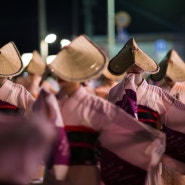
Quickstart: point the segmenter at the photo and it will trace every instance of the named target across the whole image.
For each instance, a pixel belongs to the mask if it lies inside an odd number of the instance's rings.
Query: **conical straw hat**
[[[108,68],[106,67],[103,72],[103,75],[107,78],[111,80],[113,80],[118,81],[124,79],[124,78],[126,74],[127,73],[124,73],[120,75],[115,75],[109,72]]]
[[[168,77],[175,82],[178,82],[185,81],[185,64],[184,62],[175,50],[174,51],[173,49],[169,51],[159,64],[160,68],[160,71],[157,73],[150,76],[152,80],[156,81],[160,81],[161,80],[166,76]]]
[[[42,76],[45,71],[46,67],[46,63],[43,59],[42,56],[37,52],[39,51],[34,50],[33,53],[32,59],[31,59],[29,64],[27,68],[27,70],[29,73],[36,74]]]
[[[48,64],[48,66],[53,72],[53,73],[59,77],[64,80],[74,82],[72,81],[77,81],[81,82],[94,78],[96,78],[101,75],[103,71],[107,64],[107,62],[105,54],[88,38],[84,35],[79,35],[81,36],[76,37],[70,44],[62,48],[62,49],[56,56],[52,63]]]
[[[156,73],[159,69],[159,67],[156,62],[152,59],[138,47],[134,39],[135,38],[131,38],[124,46],[114,58],[109,62],[108,69],[112,74],[116,75],[120,75],[126,72],[129,67],[134,64],[141,68],[142,69],[146,72],[152,73]]]
[[[3,77],[11,77],[19,75],[22,71],[23,69],[23,65],[20,54],[14,42],[9,42],[1,48],[0,49],[0,76]]]

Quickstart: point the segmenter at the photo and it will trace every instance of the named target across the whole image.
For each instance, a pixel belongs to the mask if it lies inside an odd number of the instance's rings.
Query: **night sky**
[[[115,0],[115,12],[122,11],[128,12],[131,17],[131,24],[126,28],[128,32],[132,34],[137,33],[177,33],[181,33],[185,34],[185,17],[184,0]],[[1,21],[0,30],[0,46],[2,46],[10,41],[14,41],[21,53],[28,52],[32,52],[34,49],[39,50],[39,26],[38,28],[39,21],[38,14],[39,16],[38,0],[1,0],[0,23]],[[59,42],[62,38],[66,38],[70,39],[77,35],[85,33],[85,20],[86,12],[84,7],[88,0],[46,0],[46,23],[47,33],[56,33],[58,40],[50,48],[52,54],[58,52],[60,46]],[[92,35],[107,35],[107,0],[90,0],[91,8],[90,6],[91,18],[91,29]]]

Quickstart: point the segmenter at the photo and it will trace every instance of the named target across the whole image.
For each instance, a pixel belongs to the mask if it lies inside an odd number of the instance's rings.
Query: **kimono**
[[[52,86],[54,85],[50,85],[52,84],[46,80],[43,81],[40,87],[40,83],[42,79],[42,77],[36,74],[28,74],[28,76],[22,76],[15,79],[15,83],[19,84],[25,87],[35,99],[37,98],[41,89],[44,88],[48,91],[49,91],[55,94],[58,91]],[[52,83],[54,83],[53,81]]]
[[[56,133],[56,137],[50,152],[48,156],[48,160],[45,161],[46,173],[42,176],[44,181],[44,184],[54,184],[50,181],[52,181],[52,179],[56,179],[56,182],[64,179],[68,170],[69,161],[70,155],[69,143],[65,132],[64,127],[62,116],[61,116],[57,100],[53,94],[53,93],[45,91],[47,90],[42,89],[37,99],[33,105],[33,112],[41,116],[43,115],[46,116],[47,122],[51,123],[55,129]],[[46,178],[43,177],[45,176]]]
[[[106,185],[121,185],[125,184],[140,185],[145,184],[148,170],[153,166],[157,165],[165,149],[165,135],[162,133],[138,121],[125,112],[125,111],[111,103],[101,98],[87,92],[84,87],[81,86],[72,96],[68,96],[61,90],[57,96],[60,109],[71,148],[71,160],[68,174],[65,180],[64,184],[87,185],[100,185],[102,179]],[[100,151],[99,158],[96,158],[96,150]],[[100,166],[98,169],[98,163],[99,162]]]
[[[159,129],[165,133],[167,138],[166,143],[166,148],[165,153],[162,158],[162,170],[160,165],[156,173],[162,173],[155,176],[156,178],[152,181],[157,181],[156,184],[176,184],[180,185],[185,183],[183,179],[179,184],[179,178],[173,174],[185,174],[185,165],[184,161],[185,157],[184,154],[185,148],[183,144],[185,141],[185,129],[184,125],[185,117],[185,105],[176,99],[160,88],[154,85],[149,85],[144,78],[139,85],[135,83],[142,75],[131,73],[126,76],[124,80],[110,90],[109,97],[109,101],[119,106],[128,112],[132,115],[136,117],[141,121],[154,127]],[[161,125],[160,126],[156,126],[158,119]]]
[[[166,85],[165,84],[160,86],[162,89],[169,93],[169,94],[177,99],[183,103],[185,103],[185,86],[184,84],[179,82],[175,82],[174,86],[172,87],[170,87]]]
[[[19,113],[25,115],[26,115],[31,112],[32,106],[35,100],[31,94],[21,85],[14,83],[9,80],[5,80],[7,81],[0,87],[0,112],[11,114],[15,114],[14,115]]]

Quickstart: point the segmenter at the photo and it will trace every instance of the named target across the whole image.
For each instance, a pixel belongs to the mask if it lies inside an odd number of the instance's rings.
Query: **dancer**
[[[35,100],[33,96],[21,85],[13,82],[9,79],[13,78],[21,73],[23,69],[23,64],[18,50],[16,46],[13,42],[9,42],[1,48],[0,49],[0,112],[3,112],[9,114],[21,114],[26,115],[31,111],[32,105],[33,104]]]
[[[130,183],[140,185],[145,184],[147,173],[152,167],[157,165],[164,151],[165,145],[165,135],[162,133],[147,126],[133,118],[123,110],[104,99],[87,92],[81,83],[99,76],[107,65],[106,57],[104,55],[90,39],[83,35],[81,35],[73,40],[70,44],[62,49],[57,55],[53,62],[48,66],[56,76],[61,87],[60,91],[56,96],[64,123],[71,149],[71,155],[69,171],[64,182],[65,185],[100,185],[102,179],[106,185],[123,184],[128,184]],[[100,159],[96,158],[97,144],[100,144]],[[100,168],[98,168],[98,160],[100,161]]]
[[[182,143],[184,142],[184,133],[185,135],[184,127],[185,115],[184,113],[185,109],[185,105],[180,102],[161,89],[162,88],[152,85],[148,84],[142,76],[143,73],[155,73],[159,71],[159,67],[155,61],[153,60],[137,46],[135,41],[132,37],[124,46],[120,52],[110,61],[108,67],[109,71],[115,75],[120,75],[126,72],[128,72],[124,79],[118,84],[111,89],[109,95],[109,101],[115,104],[128,112],[139,120],[159,130],[161,130],[166,133],[167,138],[166,149],[165,153],[162,158],[162,166],[160,165],[158,169],[153,169],[150,174],[148,181],[148,184],[164,184],[171,178],[170,176],[166,177],[163,170],[161,173],[161,167],[167,167],[172,174],[177,174],[176,172],[184,174],[185,172],[183,169],[184,165],[184,157],[182,157],[184,148]],[[171,180],[170,184],[177,184],[178,178],[175,178],[175,182]],[[175,142],[176,140],[180,140],[179,142]],[[182,180],[181,184],[185,183]]]

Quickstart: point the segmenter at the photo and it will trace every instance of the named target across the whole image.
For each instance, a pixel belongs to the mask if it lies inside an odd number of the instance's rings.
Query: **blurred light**
[[[53,61],[56,57],[56,55],[49,55],[46,59],[46,63],[49,64],[53,62]]]
[[[57,37],[55,34],[50,34],[46,36],[45,39],[46,44],[47,43],[51,43],[55,42],[55,41]]]
[[[168,43],[166,43],[168,42],[162,39],[158,39],[157,41],[156,39],[155,46],[155,50],[158,51],[162,51],[166,52]]]
[[[66,39],[62,39],[60,42],[61,48],[70,44],[72,42],[70,40]]]
[[[23,72],[22,76],[24,77],[28,76],[28,72],[24,71],[26,72]]]
[[[29,63],[32,58],[33,54],[31,53],[23,53],[21,57],[23,64],[24,69]]]

